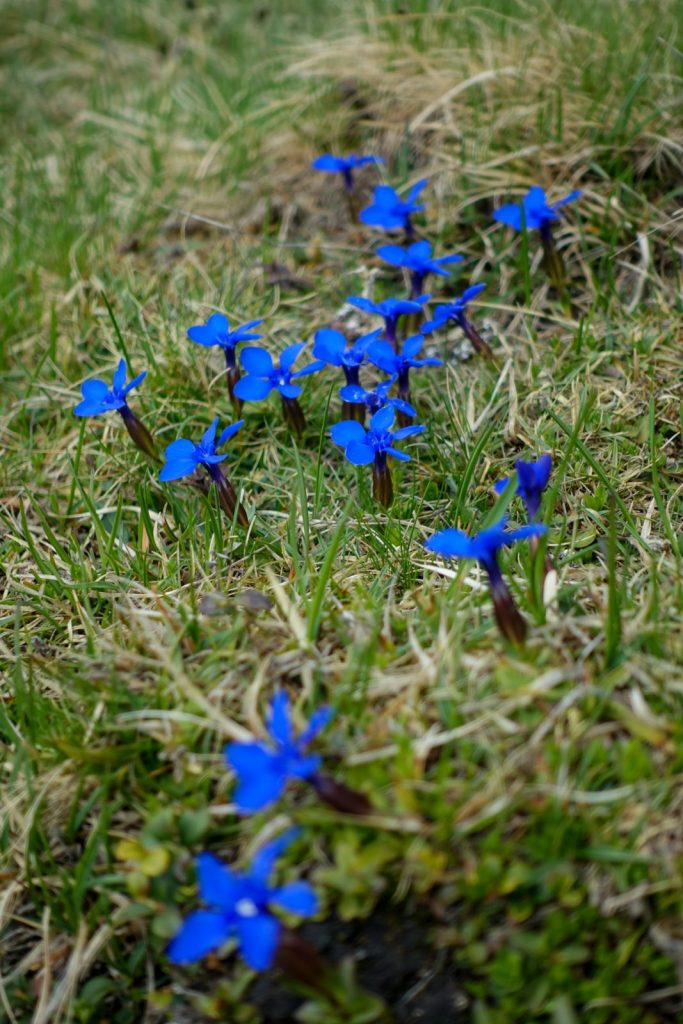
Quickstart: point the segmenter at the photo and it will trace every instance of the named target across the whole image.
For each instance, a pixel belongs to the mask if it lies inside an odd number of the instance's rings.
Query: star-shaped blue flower
[[[528,462],[521,460],[515,461],[515,468],[517,472],[517,482],[516,493],[522,500],[525,506],[529,520],[534,520],[539,513],[542,494],[547,486],[552,469],[552,457],[547,453],[540,456],[536,462]],[[505,478],[494,485],[495,491],[500,494],[504,491],[508,484],[510,478]]]
[[[485,289],[486,285],[482,283],[473,285],[466,289],[461,296],[448,303],[439,305],[435,308],[433,320],[429,321],[422,325],[421,332],[427,334],[442,327],[450,321],[454,321],[462,327],[466,316],[466,309],[468,304]]]
[[[237,345],[244,341],[261,339],[262,335],[253,333],[253,329],[263,323],[263,319],[252,320],[231,331],[228,318],[224,314],[216,313],[211,315],[206,323],[190,327],[187,331],[188,338],[199,345],[206,347],[219,346],[226,354],[226,360],[230,355],[234,366],[234,352]]]
[[[292,366],[306,344],[296,343],[285,348],[280,356],[279,363],[275,365],[269,352],[262,348],[249,346],[243,349],[240,354],[241,363],[247,374],[235,384],[235,393],[238,398],[249,401],[261,401],[268,397],[272,390],[277,390],[284,399],[297,399],[303,389],[292,381],[319,371],[326,365],[321,361],[317,361],[296,372],[292,372]]]
[[[408,373],[411,368],[418,368],[426,366],[443,366],[442,360],[433,357],[423,358],[416,358],[425,341],[422,335],[416,335],[405,339],[400,350],[397,354],[391,345],[385,341],[375,341],[368,346],[368,358],[373,364],[386,373],[397,376],[400,388],[402,379],[407,380]]]
[[[380,185],[375,188],[372,203],[361,211],[360,219],[363,223],[389,231],[402,229],[411,235],[412,229],[411,216],[425,209],[425,205],[416,202],[417,197],[427,184],[427,180],[423,179],[414,185],[405,200],[401,199],[394,189],[386,185]]]
[[[505,517],[492,527],[484,529],[474,536],[469,536],[459,529],[446,529],[433,535],[424,545],[427,550],[448,558],[465,558],[477,560],[488,575],[496,620],[503,635],[512,643],[518,645],[523,644],[528,629],[503,578],[498,561],[498,552],[501,548],[527,538],[539,536],[548,530],[544,524],[528,524],[513,530],[506,530],[507,521]]]
[[[405,268],[410,271],[411,279],[411,291],[413,295],[418,295],[422,292],[425,279],[430,273],[442,276],[448,276],[449,272],[443,267],[463,261],[464,257],[458,253],[436,258],[432,257],[432,248],[430,242],[421,240],[414,243],[405,248],[398,245],[390,245],[382,246],[377,249],[377,255],[383,260],[391,265]]]
[[[145,370],[126,385],[127,372],[125,359],[122,358],[114,374],[111,388],[103,381],[99,379],[86,380],[81,386],[82,400],[74,409],[74,414],[81,417],[97,416],[112,411],[123,410],[127,405],[126,398],[130,391],[138,386],[146,376]]]
[[[371,164],[379,165],[384,163],[381,157],[370,155],[361,155],[352,154],[347,157],[342,157],[329,154],[323,154],[312,161],[312,167],[317,170],[330,173],[338,173],[342,175],[347,189],[353,189],[353,170]]]
[[[518,231],[522,229],[522,210],[524,217],[524,224],[528,230],[542,230],[548,225],[559,218],[558,210],[579,198],[582,194],[580,190],[576,190],[553,204],[548,203],[544,190],[538,186],[532,186],[523,198],[521,202],[505,205],[493,212],[494,219],[511,227]]]
[[[200,897],[209,909],[198,910],[188,915],[167,950],[170,961],[179,964],[194,962],[221,946],[230,938],[236,938],[243,958],[252,969],[259,971],[267,969],[274,961],[282,926],[271,910],[275,907],[305,917],[314,915],[318,908],[317,898],[309,883],[296,881],[280,886],[271,886],[269,881],[277,859],[296,835],[296,830],[291,830],[262,848],[255,856],[250,867],[245,872],[236,872],[209,852],[197,856],[196,865]]]
[[[221,447],[242,427],[244,420],[240,420],[230,425],[223,430],[216,442],[215,438],[220,417],[216,417],[197,445],[188,439],[181,438],[171,443],[165,450],[165,463],[159,474],[159,479],[163,481],[175,480],[192,474],[200,464],[209,470],[227,458],[227,453],[218,455],[216,450]]]
[[[384,334],[387,341],[395,342],[398,321],[401,316],[419,313],[423,312],[423,306],[431,299],[431,294],[424,294],[411,299],[388,298],[379,302],[375,302],[362,296],[351,296],[346,300],[349,304],[369,314],[382,317],[385,323]]]
[[[346,459],[354,465],[366,465],[389,456],[401,461],[410,461],[410,455],[393,447],[395,442],[423,432],[426,428],[422,425],[407,426],[394,431],[392,428],[395,416],[394,409],[390,406],[385,406],[372,416],[368,431],[357,421],[347,420],[333,425],[330,432],[334,442],[344,449]]]
[[[507,519],[503,518],[493,526],[482,530],[473,537],[458,529],[446,529],[433,535],[424,545],[427,550],[445,557],[467,558],[477,560],[487,572],[493,581],[501,575],[497,561],[497,553],[502,547],[511,545],[518,541],[547,532],[547,526],[540,524],[528,524],[513,530],[506,530]]]
[[[329,723],[333,713],[330,708],[324,707],[314,712],[307,727],[298,737],[294,734],[288,697],[285,691],[279,691],[272,699],[267,724],[270,743],[254,742],[233,742],[225,748],[225,761],[236,773],[238,780],[234,801],[241,812],[248,813],[260,810],[279,798],[290,779],[311,780],[319,770],[321,762],[320,756],[304,753],[317,734]]]
[[[341,332],[332,328],[322,328],[315,333],[312,355],[326,364],[343,368],[348,384],[358,383],[358,373],[360,367],[366,359],[366,352],[369,344],[377,339],[382,333],[380,329],[360,337],[353,344],[348,345],[345,337]]]
[[[414,417],[416,413],[414,407],[404,400],[389,395],[390,390],[397,379],[395,375],[391,379],[378,383],[373,390],[367,390],[359,385],[346,385],[340,389],[339,394],[343,401],[353,404],[363,404],[368,408],[371,414],[388,405],[407,416]]]

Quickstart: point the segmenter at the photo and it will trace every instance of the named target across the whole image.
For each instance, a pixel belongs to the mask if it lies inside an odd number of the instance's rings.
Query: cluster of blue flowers
[[[387,184],[375,186],[372,202],[360,211],[350,206],[361,223],[390,232],[403,232],[405,244],[380,245],[376,255],[389,265],[405,270],[411,287],[408,297],[390,297],[376,302],[361,296],[349,296],[348,304],[383,323],[381,327],[351,338],[332,326],[319,329],[313,338],[312,361],[295,371],[294,366],[306,346],[302,341],[287,346],[275,361],[269,350],[249,343],[261,340],[261,318],[233,328],[225,315],[217,313],[186,331],[192,343],[223,350],[229,398],[239,416],[243,403],[266,401],[274,390],[280,395],[285,422],[299,437],[305,429],[301,380],[328,367],[343,371],[342,419],[331,427],[330,437],[353,466],[373,466],[373,495],[385,507],[394,499],[389,460],[408,462],[411,457],[396,445],[425,431],[426,426],[414,422],[417,415],[411,392],[411,371],[443,365],[439,358],[420,356],[425,336],[455,322],[478,353],[490,358],[492,351],[471,321],[467,306],[483,292],[484,283],[471,284],[457,297],[436,306],[428,320],[419,324],[432,295],[424,291],[427,276],[448,277],[450,267],[464,260],[458,253],[435,256],[428,240],[415,240],[414,216],[426,208],[419,200],[427,181],[419,181],[403,199]],[[239,873],[205,852],[196,861],[199,894],[206,907],[190,913],[168,948],[169,957],[177,963],[192,962],[234,938],[249,966],[259,971],[276,962],[286,930],[274,909],[302,916],[315,915],[318,901],[310,886],[302,880],[275,887],[269,883],[278,857],[294,838],[291,832],[264,846],[247,869]],[[333,716],[329,707],[317,710],[302,733],[295,734],[288,697],[281,691],[272,699],[267,722],[268,740],[229,744],[225,751],[226,764],[236,777],[235,806],[241,814],[256,813],[279,799],[290,782],[306,783],[331,806],[344,813],[367,814],[373,810],[367,797],[323,773],[320,756],[307,749]],[[528,522],[510,530],[505,517],[470,536],[457,528],[438,531],[423,546],[440,557],[477,560],[490,581],[495,617],[504,636],[515,645],[524,642],[526,625],[503,578],[498,559],[500,550],[522,540],[530,540],[533,556],[547,527],[539,521],[542,495],[548,484],[553,461],[547,453],[536,461],[516,461],[515,491],[525,506]],[[246,424],[242,417],[220,430],[217,416],[197,442],[181,436],[166,447],[158,478],[165,483],[188,477],[198,485],[215,484],[222,508],[231,520],[247,528],[251,522],[223,468],[227,454],[220,450]],[[126,362],[121,359],[110,386],[100,379],[86,380],[74,414],[85,418],[118,411],[134,443],[150,457],[161,463],[153,437],[128,404],[129,393],[143,382],[145,371],[126,383]],[[542,189],[533,186],[520,202],[495,210],[495,219],[518,230],[539,230],[550,273],[557,285],[564,271],[551,234],[561,208],[578,197],[577,191],[550,205]],[[355,169],[384,162],[377,156],[338,157],[327,153],[313,162],[316,169],[341,176],[347,196],[355,196]],[[386,377],[372,383],[361,378],[368,366]],[[508,478],[494,485],[497,495],[505,492],[512,481]],[[410,324],[400,337],[402,322]]]

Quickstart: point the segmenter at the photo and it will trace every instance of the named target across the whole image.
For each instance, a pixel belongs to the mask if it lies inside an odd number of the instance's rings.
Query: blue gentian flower
[[[377,339],[382,333],[380,329],[358,338],[349,346],[345,337],[340,331],[331,328],[322,328],[315,333],[312,355],[326,364],[342,368],[346,378],[347,384],[359,384],[359,370],[366,358],[366,352],[369,344]]]
[[[240,358],[247,375],[241,378],[235,386],[235,394],[239,399],[249,401],[261,401],[268,397],[272,390],[277,390],[281,395],[285,419],[294,432],[300,434],[305,428],[305,417],[297,400],[302,391],[301,387],[292,381],[322,370],[325,364],[318,360],[296,372],[292,371],[293,364],[304,347],[305,343],[296,343],[285,348],[280,356],[279,363],[275,365],[269,352],[262,348],[249,346],[241,350]]]
[[[446,529],[435,534],[425,543],[426,549],[444,557],[476,559],[486,572],[490,582],[495,614],[501,632],[513,643],[522,644],[526,635],[526,624],[516,607],[511,594],[503,578],[498,562],[498,550],[521,540],[541,535],[547,531],[547,526],[540,524],[528,524],[513,530],[506,530],[507,519],[503,518],[493,526],[482,530],[472,538],[459,529]]]
[[[82,401],[75,406],[74,414],[80,417],[96,416],[112,411],[119,412],[131,438],[138,448],[153,459],[159,461],[155,443],[149,431],[127,405],[127,395],[141,383],[146,376],[145,370],[126,384],[127,369],[125,359],[121,358],[113,377],[111,388],[102,380],[97,378],[85,381],[81,386]]]
[[[432,257],[432,248],[429,241],[422,240],[414,243],[405,248],[398,245],[390,245],[382,246],[377,249],[377,255],[386,262],[392,265],[409,269],[411,277],[411,297],[417,296],[422,293],[425,279],[430,273],[442,276],[448,276],[449,272],[444,269],[445,266],[463,261],[464,257],[458,253],[437,258]]]
[[[277,859],[296,835],[296,830],[291,830],[265,846],[254,856],[251,866],[246,871],[237,872],[210,853],[201,853],[196,860],[199,894],[208,908],[190,913],[167,949],[170,961],[181,964],[197,961],[232,938],[236,938],[243,958],[252,969],[259,971],[267,969],[275,960],[282,927],[272,910],[273,906],[304,917],[314,916],[318,908],[317,897],[309,884],[303,881],[294,881],[281,886],[272,886],[269,881]]]
[[[216,313],[209,317],[207,323],[193,326],[188,329],[187,334],[188,338],[196,343],[205,347],[212,347],[217,346],[223,349],[227,373],[227,387],[230,398],[238,413],[241,407],[241,403],[234,390],[236,382],[240,379],[240,372],[237,364],[235,351],[238,344],[247,341],[260,339],[262,335],[253,333],[253,329],[263,323],[262,319],[252,320],[235,329],[231,330],[228,318],[222,314]]]
[[[446,304],[437,305],[434,312],[434,319],[423,324],[420,329],[423,334],[428,334],[443,327],[451,321],[458,324],[472,344],[476,351],[490,358],[492,354],[491,349],[474,327],[466,314],[467,305],[485,289],[486,285],[482,283],[473,285],[466,289],[461,296]]]
[[[414,417],[416,412],[412,405],[405,401],[389,395],[389,391],[397,379],[395,374],[391,379],[378,383],[373,390],[367,390],[359,385],[346,385],[340,389],[339,394],[345,403],[354,404],[361,404],[369,409],[371,414],[388,405],[408,417]]]
[[[543,492],[547,486],[552,468],[552,457],[547,453],[540,456],[538,460],[534,462],[516,461],[517,481],[516,493],[522,500],[525,506],[529,520],[535,520],[540,510],[541,498]],[[493,485],[496,493],[501,494],[508,485],[510,478],[506,478]]]
[[[99,379],[86,380],[81,386],[83,399],[74,409],[75,415],[83,417],[96,416],[112,411],[121,411],[127,404],[126,399],[129,392],[138,386],[146,376],[145,370],[126,385],[127,372],[125,359],[121,358],[114,376],[111,388],[103,381]]]
[[[548,203],[543,189],[538,186],[532,186],[520,203],[506,205],[494,211],[493,215],[495,220],[508,225],[518,231],[522,229],[523,224],[529,230],[539,230],[543,251],[543,261],[551,281],[560,294],[564,291],[566,280],[565,265],[561,254],[556,248],[553,236],[553,224],[560,216],[557,211],[567,204],[576,200],[582,194],[578,189],[552,205]]]
[[[244,420],[240,420],[226,427],[216,442],[216,433],[219,421],[217,416],[197,444],[188,439],[181,438],[171,443],[165,450],[165,463],[159,474],[159,479],[166,482],[175,480],[191,475],[199,466],[203,466],[217,489],[222,507],[231,522],[237,512],[237,521],[244,527],[248,527],[249,521],[243,506],[239,503],[232,485],[223,472],[219,464],[227,458],[227,453],[217,455],[217,449],[223,446],[244,425]]]
[[[220,417],[216,417],[197,444],[187,439],[181,438],[171,443],[165,450],[166,462],[159,473],[159,479],[163,481],[171,481],[190,475],[201,465],[208,469],[226,459],[228,454],[216,454],[218,449],[244,425],[243,419],[224,428],[216,442],[215,438]]]
[[[421,425],[406,426],[394,431],[392,429],[395,414],[393,408],[387,404],[372,416],[368,431],[356,420],[346,420],[332,426],[330,433],[334,442],[344,449],[346,459],[354,465],[364,465],[373,464],[373,496],[387,508],[393,500],[393,486],[386,456],[402,461],[410,461],[410,455],[395,448],[394,443],[424,431],[425,427]]]
[[[377,303],[362,296],[351,296],[346,300],[349,304],[369,314],[382,317],[385,323],[384,334],[386,339],[395,345],[398,320],[401,316],[422,313],[424,305],[431,299],[431,294],[424,294],[412,299],[406,299],[388,298]]]
[[[353,170],[369,164],[379,165],[384,163],[381,157],[370,155],[360,156],[353,154],[347,157],[336,156],[329,154],[323,154],[315,159],[312,163],[312,167],[317,170],[330,173],[338,173],[342,175],[347,190],[353,189]]]
[[[235,349],[239,343],[250,340],[259,340],[263,335],[253,333],[253,329],[263,323],[263,319],[252,320],[235,329],[231,330],[228,318],[224,314],[216,313],[211,315],[206,323],[190,327],[187,331],[188,338],[199,345],[206,347],[218,346],[225,352],[226,358],[231,360],[230,365],[235,365]]]
[[[394,189],[386,185],[379,185],[374,189],[373,202],[360,212],[360,219],[363,223],[389,231],[403,229],[409,236],[413,234],[413,228],[411,220],[412,215],[425,209],[425,205],[416,202],[417,197],[427,184],[427,180],[423,179],[414,185],[405,200],[401,199]]]
[[[226,763],[237,773],[238,783],[234,799],[239,810],[244,813],[258,811],[279,798],[291,779],[311,780],[319,772],[321,761],[319,755],[308,755],[305,751],[315,737],[328,723],[333,713],[330,708],[324,707],[314,712],[306,729],[298,737],[294,735],[288,696],[285,691],[279,691],[272,699],[267,725],[270,742],[232,742],[225,748]]]
[[[368,348],[368,359],[384,372],[397,377],[399,398],[406,403],[410,403],[411,399],[409,373],[411,368],[419,368],[427,366],[443,366],[442,360],[433,357],[420,359],[416,358],[424,342],[422,335],[415,335],[405,340],[399,352],[395,352],[392,346],[387,341],[377,341],[370,344]]]
[[[524,216],[524,225],[529,230],[543,230],[546,226],[559,219],[558,209],[578,199],[582,194],[580,190],[576,190],[554,204],[548,204],[544,190],[538,186],[532,186],[520,202],[504,205],[493,212],[493,219],[512,227],[519,232],[522,228],[522,211]]]

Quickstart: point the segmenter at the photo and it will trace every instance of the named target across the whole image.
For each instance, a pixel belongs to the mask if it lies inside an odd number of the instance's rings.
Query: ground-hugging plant
[[[280,393],[285,422],[299,444],[303,442],[306,428],[299,380],[330,367],[344,371],[345,384],[340,390],[345,418],[331,426],[328,434],[353,466],[372,465],[373,497],[380,507],[389,509],[396,495],[388,459],[408,463],[411,457],[395,444],[424,432],[428,425],[416,424],[409,375],[411,369],[444,366],[441,358],[418,356],[426,335],[455,323],[479,354],[490,358],[492,351],[470,320],[466,307],[486,287],[482,282],[470,286],[454,301],[436,306],[431,319],[423,323],[418,334],[400,337],[401,319],[423,317],[431,296],[421,292],[427,275],[448,276],[445,266],[462,261],[458,254],[434,258],[429,241],[419,239],[406,247],[381,245],[376,254],[388,264],[404,268],[410,273],[410,297],[388,297],[376,301],[354,295],[347,302],[365,313],[383,318],[384,328],[350,338],[335,328],[321,328],[314,334],[313,361],[296,372],[292,367],[306,346],[302,343],[289,344],[275,360],[267,348],[243,345],[237,360],[236,345],[262,338],[253,332],[264,320],[253,320],[232,331],[227,316],[215,312],[205,324],[188,328],[188,338],[203,347],[218,346],[224,351],[229,397],[239,411],[241,404],[263,401],[274,391]],[[205,906],[190,913],[167,948],[168,958],[178,965],[194,961],[234,940],[248,965],[258,972],[278,964],[321,1000],[320,1020],[369,1021],[387,1017],[380,1003],[360,993],[345,1006],[334,973],[306,941],[282,923],[273,908],[301,916],[315,915],[320,906],[311,886],[303,880],[272,887],[269,880],[276,861],[293,839],[290,832],[262,847],[248,868],[239,873],[206,850],[195,858],[199,892]],[[333,716],[331,707],[314,711],[307,726],[297,734],[288,693],[278,689],[271,701],[267,718],[267,739],[235,740],[225,748],[225,763],[238,781],[233,796],[235,811],[242,816],[264,812],[286,795],[290,782],[306,782],[320,799],[341,815],[364,819],[376,812],[371,798],[322,770],[321,756],[308,749]],[[488,576],[496,621],[504,638],[518,648],[525,642],[528,628],[501,573],[497,553],[518,541],[530,539],[533,550],[548,527],[539,521],[541,495],[548,483],[552,462],[548,453],[534,462],[516,460],[516,493],[523,499],[529,522],[508,530],[506,517],[470,536],[458,527],[438,531],[423,544],[428,551],[443,557],[476,560]],[[219,417],[215,417],[198,444],[182,437],[168,445],[159,478],[163,483],[191,476],[202,466],[215,488],[230,525],[250,526],[248,515],[221,466],[227,455],[217,451],[249,423],[242,419],[225,428],[216,439]],[[144,372],[125,385],[125,361],[121,360],[111,388],[98,379],[83,383],[83,400],[74,411],[80,417],[118,410],[138,448],[156,458],[152,437],[127,406],[126,395],[146,377]],[[361,222],[390,231],[401,230],[409,240],[415,233],[412,216],[425,208],[415,201],[427,183],[420,180],[403,201],[389,185],[377,186],[372,204],[360,213]],[[539,228],[548,254],[556,209],[578,196],[574,193],[552,207],[532,188],[521,207],[503,207],[496,218],[515,227]],[[347,198],[354,193],[353,169],[368,163],[381,164],[379,157],[336,157],[325,155],[314,162],[315,169],[342,174]],[[368,367],[387,375],[369,389]],[[508,477],[494,486],[498,495],[505,493],[510,482]],[[367,430],[364,424],[366,410],[371,414]],[[397,413],[400,427],[392,429]]]

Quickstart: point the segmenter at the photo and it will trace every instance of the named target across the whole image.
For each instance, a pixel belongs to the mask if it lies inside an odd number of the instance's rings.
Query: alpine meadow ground
[[[198,1022],[346,1024],[435,1021],[481,1024],[673,1024],[683,1018],[683,576],[683,300],[683,43],[680,3],[578,0],[209,2],[170,0],[3,0],[0,46],[0,341],[0,742],[0,1019],[15,1024]],[[135,448],[118,415],[75,417],[84,380],[111,379],[122,357],[130,378],[147,371],[129,402],[160,448],[234,421],[222,353],[189,341],[186,330],[224,312],[233,328],[253,320],[272,354],[306,341],[295,368],[311,364],[314,334],[330,326],[356,338],[382,325],[345,299],[406,297],[404,273],[376,256],[391,237],[350,217],[382,180],[405,195],[424,178],[414,236],[465,258],[429,280],[430,310],[483,283],[468,310],[493,358],[474,352],[457,325],[427,334],[420,355],[445,364],[410,370],[411,399],[424,432],[399,442],[411,461],[393,463],[393,504],[374,501],[371,465],[352,466],[329,432],[341,416],[342,372],[334,366],[298,380],[306,427],[282,418],[279,397],[245,402],[223,466],[244,509],[228,521],[219,488],[159,479],[159,466]],[[241,886],[291,825],[299,829],[278,865],[285,925],[332,965],[326,989],[289,980],[279,968],[260,973],[225,945],[194,965],[172,962],[170,942],[199,902],[194,863],[201,853],[239,866]],[[448,527],[474,534],[508,514],[512,530],[526,521],[519,498],[493,485],[546,452],[553,466],[539,514],[548,534],[500,553],[502,572],[529,631],[524,645],[500,634],[485,575],[473,561],[445,560],[424,543]],[[282,743],[296,781],[262,811],[240,814],[236,746],[278,736],[268,708],[286,692],[294,729]],[[537,184],[554,200],[582,190],[554,224],[569,283],[559,293],[546,279],[537,233],[512,231],[492,216]],[[352,200],[339,179],[310,167],[319,154],[378,154],[385,163],[358,168]],[[323,705],[335,714],[309,749],[296,738]],[[340,810],[342,790],[366,801]]]

